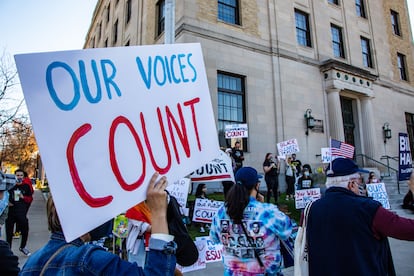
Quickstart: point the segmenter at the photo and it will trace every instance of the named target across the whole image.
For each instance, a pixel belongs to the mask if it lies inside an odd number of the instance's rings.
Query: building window
[[[101,39],[102,27],[102,23],[99,23],[97,30],[97,39],[100,40]]]
[[[371,51],[370,42],[370,40],[366,38],[362,37],[361,38],[361,47],[362,51],[363,63],[364,66],[372,68],[373,67]]]
[[[356,0],[355,2],[356,8],[356,12],[357,16],[364,18],[366,18],[365,8],[364,1],[365,0]]]
[[[131,18],[132,8],[132,3],[131,3],[132,1],[131,0],[127,0],[126,3],[126,16],[125,20],[126,24],[128,24]]]
[[[117,19],[114,24],[113,27],[113,44],[116,44],[118,37],[118,19]]]
[[[409,140],[411,153],[412,155],[414,152],[414,114],[409,113],[405,113],[406,120],[407,132]]]
[[[222,20],[228,23],[240,25],[239,14],[239,5],[238,0],[218,0],[218,19]]]
[[[227,148],[232,146],[236,142],[229,139],[225,139],[225,126],[229,124],[238,124],[245,123],[246,119],[245,106],[245,78],[241,76],[222,72],[218,72],[217,78],[218,100],[218,133],[220,146]],[[243,137],[242,150],[247,150],[247,139]]]
[[[393,33],[396,35],[401,36],[400,27],[399,18],[399,14],[395,11],[391,10],[391,21]]]
[[[309,24],[309,18],[308,14],[298,10],[295,10],[296,33],[297,43],[301,45],[311,47],[310,29]]]
[[[158,20],[157,23],[157,33],[158,37],[162,32],[164,32],[165,26],[165,2],[166,1],[162,0],[157,3]]]
[[[108,4],[107,11],[107,19],[106,17],[108,23],[110,20],[110,4]]]
[[[408,81],[407,69],[406,62],[406,56],[400,53],[397,53],[397,61],[398,67],[400,74],[400,79],[406,81]]]
[[[344,43],[343,44],[342,30],[341,28],[335,25],[331,24],[332,43],[333,45],[333,53],[335,57],[345,58]]]
[[[328,0],[328,2],[332,4],[339,5],[339,0]]]

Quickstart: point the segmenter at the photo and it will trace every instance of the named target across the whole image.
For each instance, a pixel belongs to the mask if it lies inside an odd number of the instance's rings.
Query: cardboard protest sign
[[[131,47],[108,48],[16,55],[15,59],[25,98],[42,158],[65,236],[69,242],[145,199],[148,182],[155,171],[167,176],[170,183],[180,179],[214,158],[218,147],[216,129],[201,48],[199,44],[171,44]]]
[[[230,125],[225,125],[225,137],[226,139],[237,138],[247,138],[248,136],[248,128],[247,124],[232,124]]]
[[[205,182],[222,181],[229,180],[234,182],[234,175],[232,167],[232,161],[230,157],[224,152],[218,149],[218,156],[213,160],[194,171],[191,175],[191,182]]]
[[[214,244],[212,240],[211,240],[209,236],[204,236],[200,237],[196,237],[196,241],[203,240],[206,242],[206,248],[205,257],[206,263],[221,261],[222,259],[223,245],[221,244]]]
[[[390,204],[388,199],[388,195],[384,183],[373,183],[369,184],[366,184],[366,188],[368,196],[381,203],[384,208],[387,209],[391,209]]]
[[[181,207],[185,207],[187,202],[190,180],[189,178],[183,178],[181,179],[176,181],[171,184],[171,183],[168,185],[167,190],[170,194],[170,195],[174,196]]]
[[[214,216],[217,212],[220,207],[225,203],[221,201],[217,201],[206,199],[197,198],[195,202],[193,216],[193,221],[198,222],[211,223]]]
[[[296,190],[295,193],[295,207],[296,209],[300,209],[305,208],[308,203],[312,201],[314,201],[322,197],[321,196],[320,188],[311,188],[313,189],[308,189]]]
[[[277,142],[278,154],[280,156],[284,156],[299,152],[299,146],[296,138],[292,139],[291,139],[278,143]]]
[[[206,240],[202,239],[196,239],[195,243],[199,254],[199,258],[198,259],[193,265],[184,267],[177,264],[176,267],[183,273],[184,273],[197,270],[204,269],[206,268],[206,256],[207,244]]]

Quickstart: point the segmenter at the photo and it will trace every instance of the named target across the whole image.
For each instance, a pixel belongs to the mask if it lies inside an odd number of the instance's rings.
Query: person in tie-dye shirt
[[[223,253],[224,275],[240,276],[259,275],[282,275],[281,269],[282,265],[282,257],[280,251],[280,239],[287,240],[292,231],[292,223],[289,217],[279,210],[276,205],[261,202],[256,199],[260,183],[259,179],[261,177],[254,168],[248,167],[242,167],[237,172],[235,176],[236,182],[229,191],[224,206],[219,209],[217,213],[213,218],[210,231],[210,236],[213,242],[223,244],[224,248]],[[224,224],[226,229],[222,229]]]

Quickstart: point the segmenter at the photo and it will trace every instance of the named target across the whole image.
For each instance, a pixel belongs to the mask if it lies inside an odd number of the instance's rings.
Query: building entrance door
[[[353,108],[353,100],[348,98],[342,97],[341,98],[341,105],[343,121],[344,131],[345,142],[354,146],[355,146],[355,137],[354,133],[355,127]]]

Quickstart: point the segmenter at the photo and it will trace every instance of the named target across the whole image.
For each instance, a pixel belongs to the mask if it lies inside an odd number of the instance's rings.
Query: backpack
[[[169,201],[167,209],[167,218],[169,233],[174,236],[174,240],[177,245],[176,254],[176,259],[178,264],[182,266],[189,266],[194,264],[198,259],[199,255],[198,250],[194,242],[190,236],[184,223],[183,222],[183,216],[180,210],[180,206],[175,197],[169,194]]]

